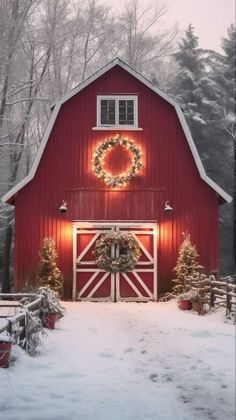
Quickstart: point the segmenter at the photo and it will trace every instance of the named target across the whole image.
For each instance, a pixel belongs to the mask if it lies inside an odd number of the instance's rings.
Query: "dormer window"
[[[97,128],[112,129],[116,128],[123,129],[138,129],[138,125],[137,104],[138,103],[137,96],[131,96],[121,95],[117,96],[113,95],[105,96],[97,96]]]

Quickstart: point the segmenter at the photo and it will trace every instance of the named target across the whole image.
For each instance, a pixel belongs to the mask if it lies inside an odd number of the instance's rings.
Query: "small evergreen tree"
[[[56,261],[57,257],[57,253],[54,239],[49,237],[45,237],[42,244],[41,248],[39,252],[40,260],[38,273],[39,277],[39,285],[42,287],[47,287],[58,293],[61,298],[63,289],[63,277],[61,272],[57,266]]]
[[[186,232],[184,235],[184,240],[180,246],[179,250],[179,254],[176,266],[173,268],[177,275],[177,278],[173,280],[174,285],[173,289],[173,293],[177,295],[186,291],[189,289],[185,282],[186,277],[196,274],[197,269],[202,268],[197,261],[198,253],[195,245],[192,245],[190,235]]]

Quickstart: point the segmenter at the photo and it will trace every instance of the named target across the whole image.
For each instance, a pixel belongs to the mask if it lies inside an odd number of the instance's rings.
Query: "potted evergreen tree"
[[[179,295],[178,296],[178,305],[181,310],[191,310],[192,308],[191,293],[189,292],[185,292],[187,293],[183,293]]]
[[[179,308],[183,310],[190,310],[192,309],[200,314],[204,314],[202,300],[198,292],[194,290],[188,290],[190,291],[178,295],[178,300]]]
[[[56,324],[57,320],[64,316],[64,310],[59,301],[58,296],[54,291],[48,288],[44,287],[43,287],[38,290],[39,294],[43,295],[44,299],[43,298],[42,320],[42,322],[43,326],[49,329],[54,329]]]

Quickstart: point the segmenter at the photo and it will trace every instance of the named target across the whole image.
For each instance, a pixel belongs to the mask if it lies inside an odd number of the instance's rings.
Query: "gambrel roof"
[[[3,202],[11,202],[17,193],[19,191],[28,183],[33,179],[35,175],[46,145],[55,122],[61,106],[63,104],[86,87],[115,66],[119,66],[133,76],[174,107],[188,143],[200,176],[219,196],[222,202],[231,202],[232,199],[230,195],[225,192],[220,186],[207,176],[198,152],[195,145],[181,108],[179,104],[172,98],[166,94],[152,83],[145,77],[131,67],[119,58],[115,58],[102,67],[96,72],[70,91],[57,100],[52,106],[53,111],[39,148],[29,174],[20,182],[1,198]]]

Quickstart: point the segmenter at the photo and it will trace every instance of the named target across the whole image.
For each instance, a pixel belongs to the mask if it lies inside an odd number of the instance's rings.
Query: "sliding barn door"
[[[157,300],[157,251],[156,228],[154,224],[124,223],[76,223],[74,226],[74,268],[73,291],[73,298],[78,300],[99,301],[140,301]],[[94,260],[93,253],[96,241],[104,234],[112,232],[131,233],[139,244],[141,252],[141,256],[134,270],[123,273],[110,273],[98,268]],[[120,252],[119,245],[111,247],[111,256],[118,259]]]

